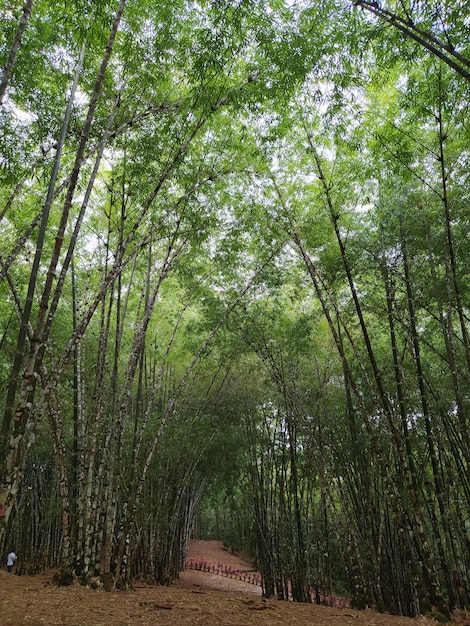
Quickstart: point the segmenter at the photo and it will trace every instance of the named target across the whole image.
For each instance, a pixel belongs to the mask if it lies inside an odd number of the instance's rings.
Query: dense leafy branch
[[[383,3],[375,0],[354,0],[354,5],[362,8],[383,20],[407,36],[415,41],[454,70],[461,76],[467,80],[470,80],[470,72],[465,68],[470,68],[470,60],[465,55],[461,54],[447,35],[447,42],[434,35],[431,31],[420,26],[413,18],[411,14],[407,11],[405,19],[398,14],[386,8]]]

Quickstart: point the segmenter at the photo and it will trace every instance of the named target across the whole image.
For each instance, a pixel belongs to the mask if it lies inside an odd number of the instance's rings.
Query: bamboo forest
[[[0,456],[0,557],[16,548],[19,572],[36,573],[55,566],[75,576],[107,574],[124,585],[139,577],[166,586],[183,570],[190,538],[215,538],[255,559],[265,596],[311,603],[327,592],[349,597],[353,606],[413,617],[437,607],[443,615],[470,605],[470,6],[465,0],[0,0],[0,337],[1,417]]]

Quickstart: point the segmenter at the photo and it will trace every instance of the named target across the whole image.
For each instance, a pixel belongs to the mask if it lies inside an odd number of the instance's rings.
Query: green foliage
[[[311,586],[321,593],[349,590],[357,606],[373,605],[411,616],[433,602],[442,614],[468,598],[466,564],[470,492],[466,469],[470,460],[467,393],[470,358],[468,331],[470,249],[468,244],[469,88],[463,73],[395,26],[398,19],[448,55],[468,55],[468,13],[461,2],[285,2],[279,1],[127,2],[88,134],[84,138],[85,120],[117,8],[117,2],[36,2],[14,65],[0,117],[1,134],[0,181],[0,382],[8,388],[38,231],[73,75],[83,45],[86,55],[62,156],[33,301],[15,407],[27,410],[14,439],[42,465],[36,477],[25,457],[14,462],[27,468],[11,532],[26,544],[38,531],[55,545],[47,555],[44,544],[23,550],[57,565],[67,529],[71,538],[68,560],[84,571],[98,565],[118,576],[142,575],[166,584],[181,566],[191,527],[256,554],[268,587],[282,595],[289,584],[300,600]],[[0,65],[6,64],[21,12],[18,2],[1,9]],[[68,208],[65,197],[80,140],[86,142],[64,234],[57,229]],[[52,494],[42,503],[27,494],[30,483],[42,491],[47,478]],[[53,316],[50,331],[35,325],[44,311]],[[91,176],[101,140],[107,141],[94,180]],[[58,280],[73,253],[74,290],[70,269]],[[68,527],[57,530],[63,512],[69,513]]]

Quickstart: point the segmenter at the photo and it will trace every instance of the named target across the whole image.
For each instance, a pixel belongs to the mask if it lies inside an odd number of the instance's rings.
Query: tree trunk
[[[444,570],[445,576],[449,571],[452,575],[452,580],[447,580],[449,603],[451,610],[457,606],[456,590],[462,589],[457,566],[453,554],[453,548],[450,535],[449,520],[444,499],[444,485],[436,453],[434,442],[432,423],[425,386],[419,339],[416,323],[415,310],[405,236],[402,220],[400,224],[401,234],[401,246],[403,257],[408,309],[410,322],[414,359],[425,427],[428,452],[430,457],[435,489],[440,513],[443,532],[447,551],[446,566]],[[441,539],[437,545],[442,545]]]
[[[27,297],[22,319],[14,362],[7,395],[7,400],[2,429],[1,461],[5,459],[3,484],[0,488],[0,504],[5,506],[5,515],[0,518],[0,545],[2,542],[5,526],[24,471],[25,454],[28,447],[27,432],[32,430],[31,413],[39,374],[48,337],[43,334],[44,323],[63,240],[75,188],[82,163],[85,148],[108,64],[126,0],[121,0],[114,22],[91,99],[76,155],[53,252],[42,293],[34,334],[34,341],[30,348],[23,376],[22,384],[18,400],[15,406],[15,400],[25,348],[26,330],[30,318],[34,294],[41,261],[43,243],[47,227],[49,209],[52,199],[61,153],[65,139],[75,90],[84,54],[84,48],[78,65],[57,151],[53,172],[43,213],[34,262],[30,277]],[[6,443],[10,427],[14,411],[14,428],[8,451]]]
[[[14,66],[17,54],[21,46],[22,38],[30,17],[34,0],[27,0],[24,6],[22,15],[20,19],[16,33],[9,55],[7,62],[3,70],[2,77],[0,83],[0,108],[2,105],[6,90],[13,71]]]

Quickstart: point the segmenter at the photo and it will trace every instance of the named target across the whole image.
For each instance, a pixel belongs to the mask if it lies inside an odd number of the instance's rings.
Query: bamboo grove
[[[0,3],[0,230],[0,359],[2,427],[0,441],[0,550],[17,549],[20,573],[58,566],[79,576],[112,574],[116,586],[140,577],[166,585],[182,571],[190,535],[216,537],[252,553],[262,574],[264,594],[306,603],[339,593],[351,597],[353,604],[412,616],[435,608],[443,614],[470,603],[470,334],[469,174],[470,10],[462,0],[295,1],[69,0]]]

